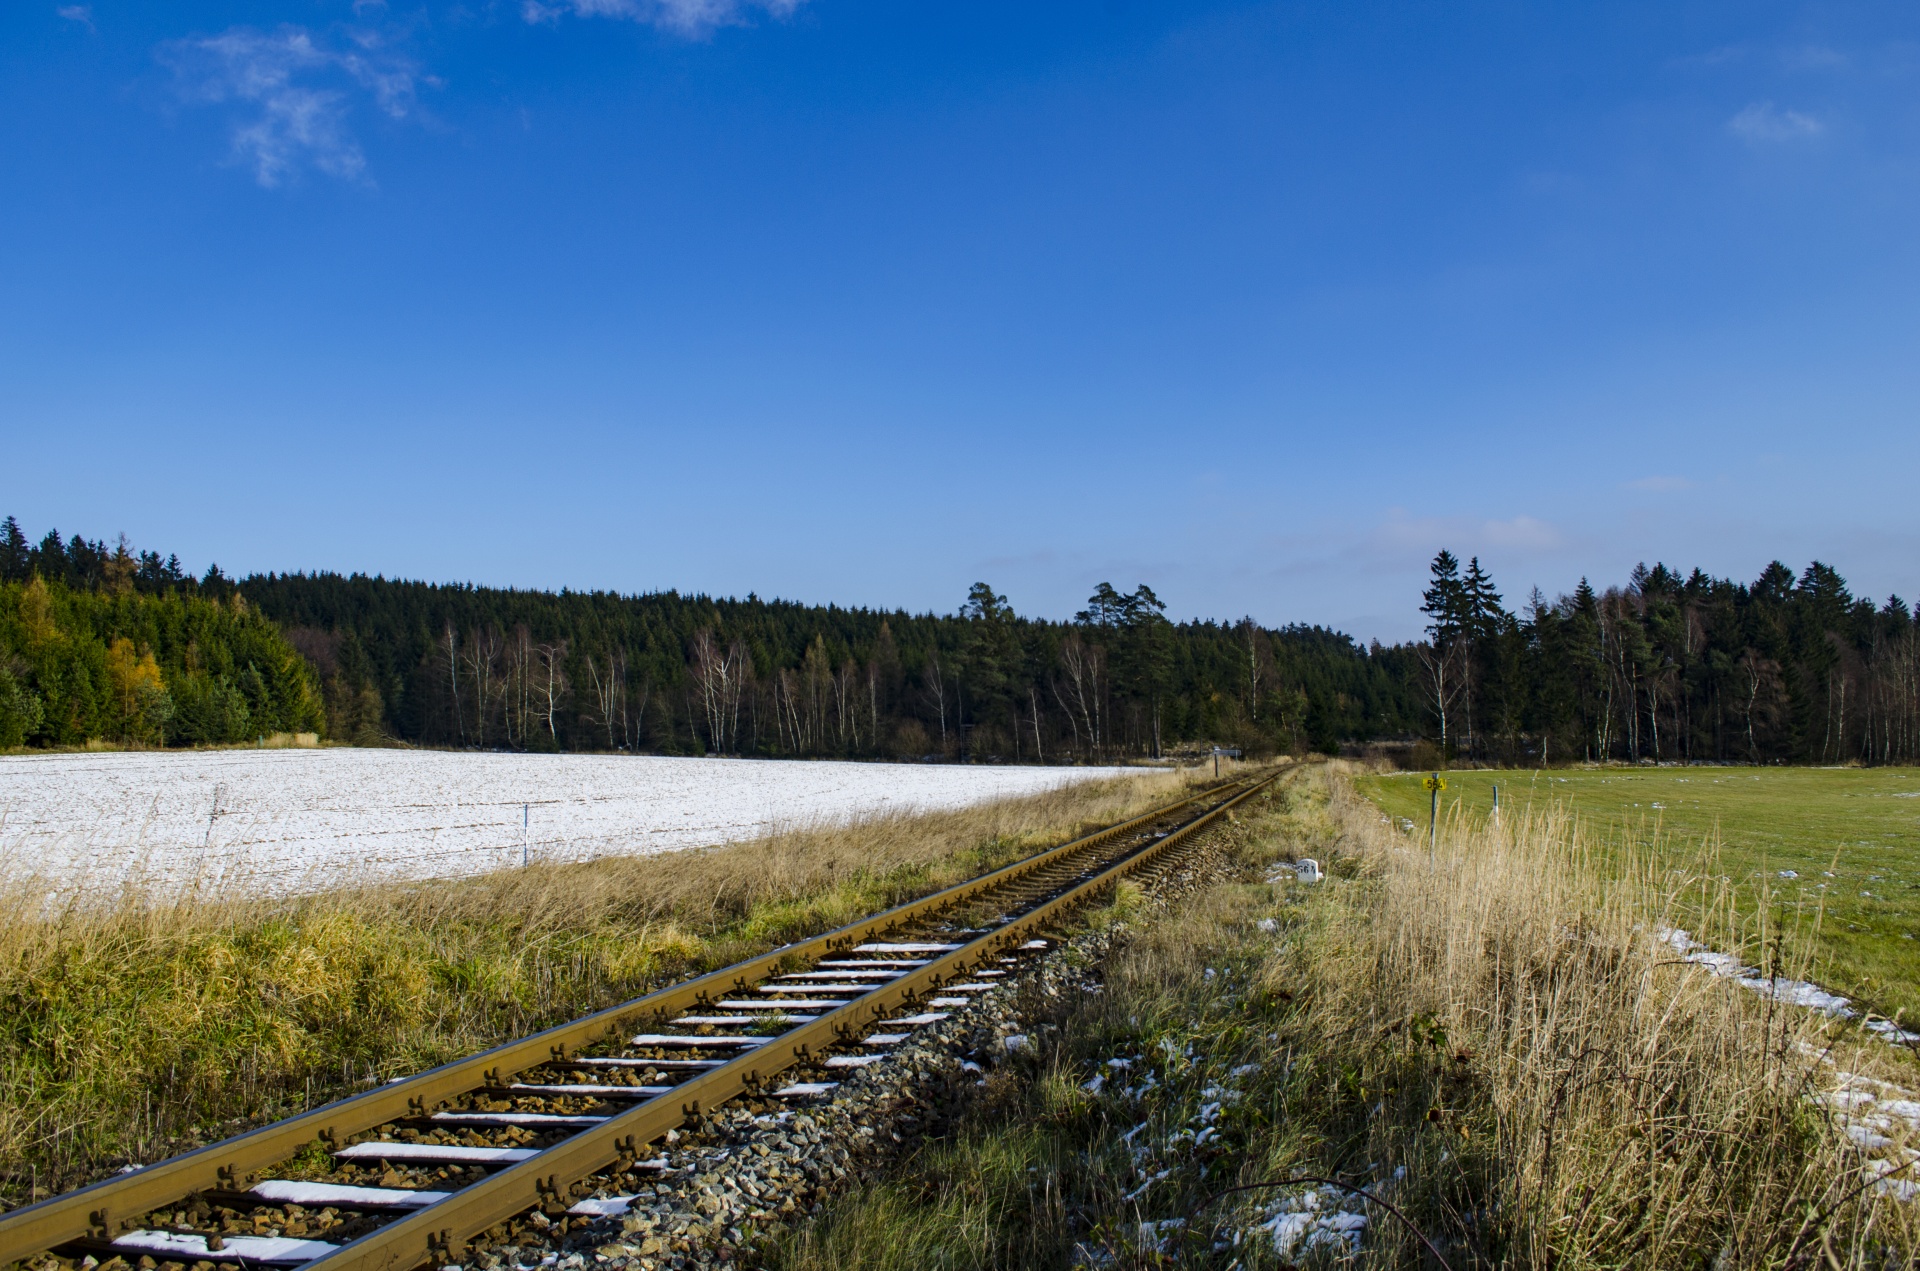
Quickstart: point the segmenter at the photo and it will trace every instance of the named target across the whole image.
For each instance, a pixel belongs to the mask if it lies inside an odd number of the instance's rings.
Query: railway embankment
[[[1574,821],[1559,814],[1457,823],[1429,850],[1359,799],[1339,764],[1303,768],[1221,835],[1230,874],[1165,903],[1126,897],[1111,916],[1124,937],[1087,963],[1090,981],[1053,999],[1027,999],[1030,1044],[945,1131],[780,1240],[765,1259],[783,1271],[1006,1266],[1282,1266],[1345,1262],[1376,1266],[1904,1266],[1915,1248],[1913,1124],[1897,1116],[1850,1116],[1865,1089],[1883,1101],[1915,1086],[1910,1058],[1852,1023],[1749,992],[1676,955],[1657,935],[1679,888],[1717,886],[1718,879],[1674,877],[1667,863],[1586,852]],[[1736,931],[1746,915],[1721,911],[1718,921]]]
[[[998,994],[1054,947],[1053,931],[1125,884],[1160,886],[1179,876],[1215,825],[1272,787],[1270,776],[1215,782],[927,895],[446,1065],[0,1216],[0,1258],[38,1267],[156,1265],[169,1271],[239,1271],[273,1265],[343,1271],[462,1263],[535,1234],[562,1236],[597,1218],[639,1214],[641,1186],[674,1188],[700,1214],[719,1204],[686,1161],[681,1138],[741,1109],[781,1119],[914,1044],[917,1033]],[[699,1259],[726,1256],[726,1228],[675,1238]]]

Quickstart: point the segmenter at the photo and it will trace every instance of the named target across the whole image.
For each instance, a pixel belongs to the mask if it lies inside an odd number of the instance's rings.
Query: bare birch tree
[[[1465,642],[1456,641],[1439,650],[1429,643],[1421,643],[1415,647],[1420,662],[1423,693],[1439,724],[1441,749],[1444,754],[1449,744],[1450,721],[1466,688],[1466,676],[1463,669],[1467,653]]]

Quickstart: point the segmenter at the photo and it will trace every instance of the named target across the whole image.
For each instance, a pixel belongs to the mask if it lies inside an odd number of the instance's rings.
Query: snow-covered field
[[[328,749],[316,750],[61,754],[0,757],[0,873],[36,875],[57,892],[78,886],[111,891],[133,875],[150,885],[301,890],[366,879],[461,876],[521,863],[661,852],[755,837],[785,827],[844,822],[885,813],[937,810],[1036,792],[1122,770],[753,761],[580,755],[546,756]]]

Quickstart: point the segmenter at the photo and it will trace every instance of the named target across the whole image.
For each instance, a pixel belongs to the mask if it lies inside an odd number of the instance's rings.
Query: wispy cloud
[[[1524,514],[1507,519],[1460,517],[1409,517],[1396,508],[1372,535],[1374,544],[1397,556],[1410,548],[1428,553],[1448,544],[1469,552],[1492,548],[1523,552],[1551,550],[1562,545],[1563,537],[1554,525]]]
[[[1781,56],[1782,63],[1790,70],[1811,71],[1834,71],[1846,69],[1850,63],[1849,58],[1842,52],[1821,45],[1807,45],[1785,50]]]
[[[650,25],[692,38],[708,35],[717,27],[743,25],[760,15],[784,19],[799,9],[805,0],[523,0],[522,13],[527,22],[554,21],[565,15],[622,19]]]
[[[90,6],[79,4],[57,6],[56,12],[59,17],[69,21],[84,25],[91,31],[96,30]]]
[[[1662,475],[1649,475],[1625,483],[1626,488],[1637,491],[1657,493],[1673,493],[1689,490],[1695,487],[1695,482],[1683,477]]]
[[[1772,102],[1754,102],[1728,120],[1727,129],[1752,145],[1773,144],[1811,139],[1820,136],[1826,128],[1818,119],[1801,112],[1776,108]]]
[[[330,46],[302,27],[284,26],[270,33],[239,26],[212,37],[174,41],[161,47],[159,59],[174,71],[181,90],[190,100],[240,107],[229,136],[235,160],[251,168],[260,186],[277,187],[307,167],[348,181],[364,178],[366,158],[348,125],[353,97],[366,93],[383,113],[394,119],[405,118],[414,108],[417,85],[423,81],[413,62],[384,48],[381,37],[366,31],[349,33],[345,47]]]

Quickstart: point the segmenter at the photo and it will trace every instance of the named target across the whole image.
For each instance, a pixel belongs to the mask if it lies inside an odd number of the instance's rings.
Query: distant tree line
[[[241,592],[279,622],[322,677],[333,735],[370,741],[381,734],[426,744],[526,750],[610,750],[779,756],[898,757],[1056,763],[1157,755],[1178,747],[1217,742],[1268,753],[1406,730],[1415,722],[1408,652],[1361,648],[1345,636],[1317,628],[1265,629],[1254,623],[1172,623],[1147,586],[1125,594],[1104,583],[1071,623],[1022,617],[990,585],[976,584],[957,614],[935,615],[696,596],[524,591],[297,573],[245,578]]]
[[[11,588],[37,584],[79,606],[163,601],[188,611],[246,615],[298,658],[309,708],[302,725],[357,744],[406,743],[492,749],[1093,762],[1221,743],[1264,754],[1409,732],[1417,726],[1416,664],[1411,648],[1361,647],[1348,637],[1319,627],[1264,628],[1252,621],[1172,623],[1150,587],[1124,592],[1102,583],[1071,622],[1022,617],[988,584],[976,584],[957,614],[935,615],[698,596],[526,591],[336,575],[272,574],[230,580],[215,566],[196,579],[171,557],[49,533],[34,546],[8,517],[0,550],[0,574]],[[206,672],[189,669],[172,638],[99,615],[94,624],[139,656],[153,655],[168,686]],[[178,727],[129,731],[123,721],[81,715],[104,736],[223,741]],[[222,664],[215,676],[237,684],[245,669]],[[271,715],[250,706],[250,728]],[[53,740],[44,726],[29,743]]]
[[[272,733],[318,731],[324,726],[324,710],[313,671],[270,621],[213,570],[204,581],[186,579],[176,563],[133,553],[124,542],[114,548],[50,534],[36,547],[28,544],[13,517],[0,524],[0,747],[81,745],[94,740],[158,745],[241,742]]]
[[[1544,762],[1573,760],[1911,763],[1920,760],[1920,625],[1897,595],[1882,605],[1853,595],[1835,569],[1815,561],[1799,575],[1775,561],[1751,584],[1641,564],[1623,586],[1597,593],[1584,578],[1574,592],[1549,603],[1536,588],[1521,612],[1510,612],[1476,557],[1463,568],[1449,551],[1435,556],[1423,605],[1429,638],[1415,649],[1423,720],[1428,734],[1450,755],[1488,762]]]
[[[993,587],[976,583],[957,614],[934,615],[695,596],[523,591],[333,575],[190,576],[175,557],[50,532],[34,544],[10,516],[0,527],[0,746],[81,744],[93,738],[164,745],[240,741],[271,732],[313,730],[343,741],[500,749],[1091,762],[1222,743],[1259,753],[1426,734],[1448,757],[1495,764],[1579,761],[1920,762],[1920,625],[1904,601],[1855,598],[1835,569],[1816,561],[1798,576],[1776,561],[1751,585],[1654,565],[1599,593],[1587,581],[1550,603],[1537,590],[1513,613],[1479,562],[1438,553],[1423,600],[1428,639],[1416,645],[1368,648],[1325,628],[1169,620],[1151,588],[1099,586],[1070,622],[1021,617]]]

